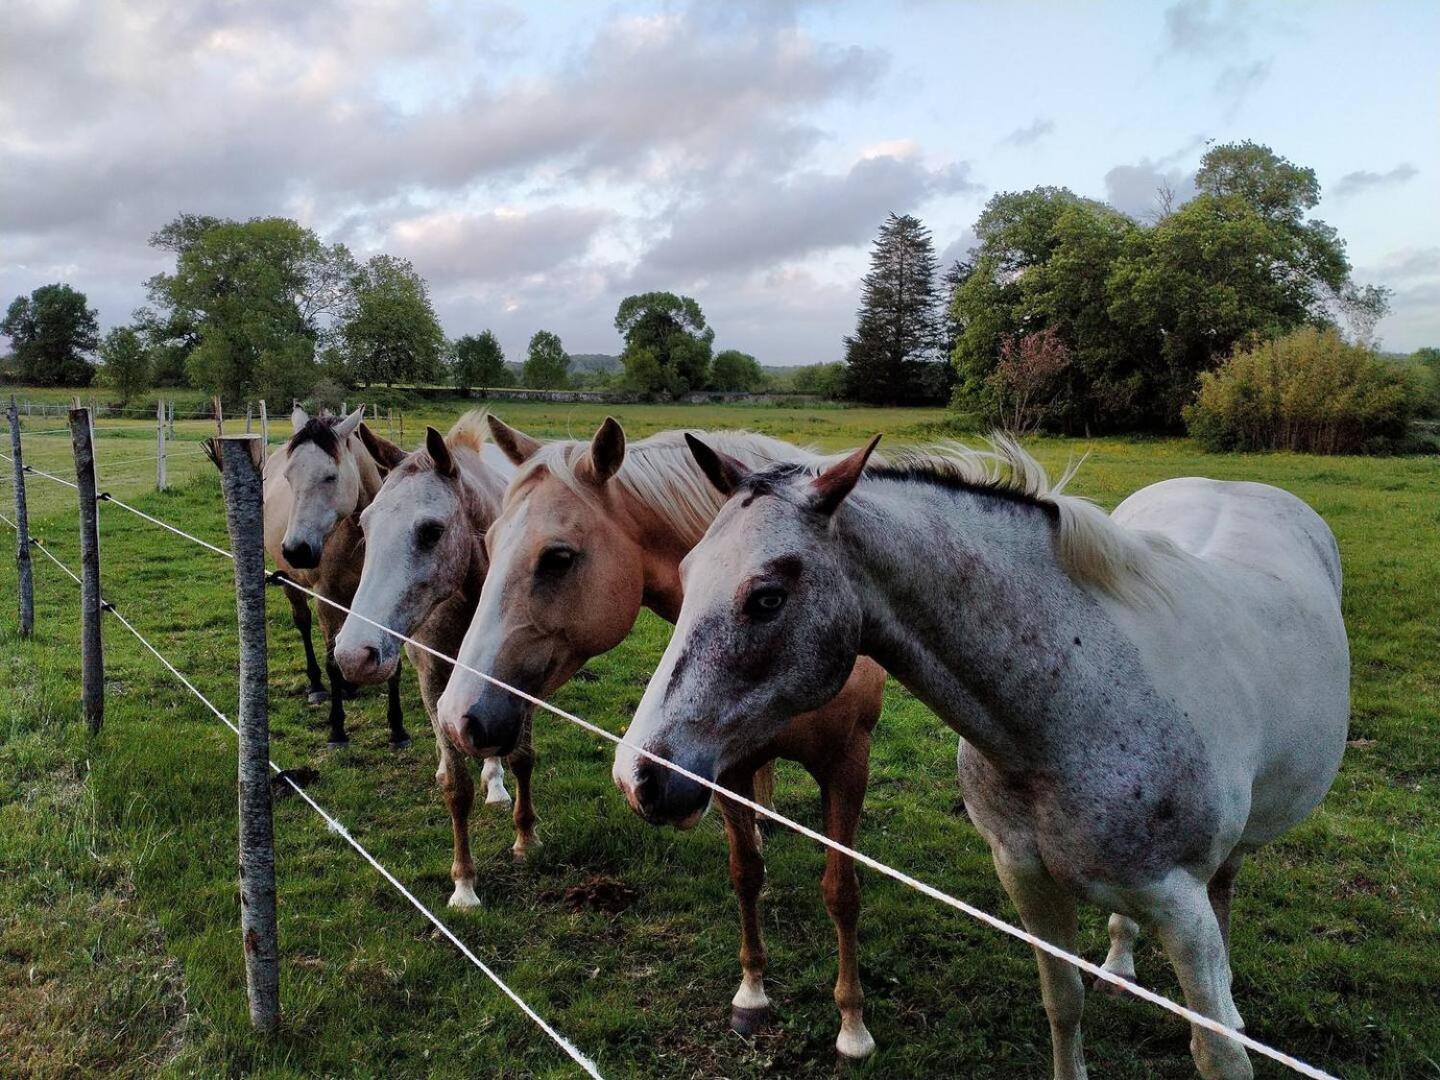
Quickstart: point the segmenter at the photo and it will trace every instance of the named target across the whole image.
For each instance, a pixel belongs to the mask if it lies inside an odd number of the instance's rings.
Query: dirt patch
[[[573,912],[595,911],[613,915],[618,914],[631,906],[638,900],[639,894],[635,889],[614,878],[598,875],[586,878],[578,884],[562,890],[556,889],[548,890],[540,894],[540,899],[547,902],[559,902]]]

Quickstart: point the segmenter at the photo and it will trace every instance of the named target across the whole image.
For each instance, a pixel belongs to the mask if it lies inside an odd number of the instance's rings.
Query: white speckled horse
[[[732,497],[683,564],[684,601],[673,637],[642,701],[627,739],[698,774],[713,778],[793,715],[832,696],[860,654],[874,657],[963,736],[958,767],[967,810],[990,846],[999,876],[1030,932],[1073,952],[1078,898],[1113,912],[1124,950],[1128,918],[1156,929],[1191,1008],[1237,1029],[1242,1023],[1231,996],[1228,925],[1233,880],[1243,857],[1297,824],[1323,799],[1340,765],[1348,722],[1349,654],[1340,606],[1341,572],[1334,536],[1300,499],[1270,486],[1189,478],[1158,483],[1132,495],[1111,515],[1051,487],[1034,459],[1003,439],[992,456],[957,452],[866,470],[869,447],[822,471],[790,465],[756,473],[694,439],[691,449],[714,484]],[[1084,985],[1074,966],[1037,952],[1057,1079],[1085,1076],[1081,1037]],[[667,814],[685,820],[708,804],[709,791],[620,747],[616,778],[659,785]],[[1195,1027],[1191,1049],[1203,1077],[1250,1077],[1249,1057],[1234,1039]]]

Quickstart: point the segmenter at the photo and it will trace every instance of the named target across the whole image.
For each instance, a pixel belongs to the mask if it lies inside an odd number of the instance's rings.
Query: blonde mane
[[[468,410],[457,419],[445,436],[447,447],[464,447],[481,454],[487,437],[487,424],[488,410],[481,408]]]
[[[1073,463],[1053,482],[1044,467],[1010,435],[996,434],[988,438],[985,450],[950,442],[873,454],[866,471],[877,476],[932,478],[1042,507],[1053,515],[1058,557],[1074,579],[1131,602],[1167,595],[1181,553],[1167,538],[1122,526],[1089,499],[1064,493],[1083,461]],[[611,482],[652,510],[688,544],[697,544],[725,501],[696,466],[685,441],[686,430],[665,431],[628,445],[623,464]],[[760,473],[774,470],[813,473],[846,455],[826,455],[749,431],[709,432],[691,430],[713,447]],[[574,471],[590,444],[582,440],[545,443],[521,468],[507,490],[506,502],[542,467],[583,498],[587,487]]]

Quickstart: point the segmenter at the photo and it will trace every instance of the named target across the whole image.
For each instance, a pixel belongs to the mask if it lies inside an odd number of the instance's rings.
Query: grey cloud
[[[865,243],[889,212],[908,212],[931,196],[979,191],[979,186],[969,179],[968,166],[962,162],[932,171],[913,159],[884,156],[860,161],[846,174],[803,173],[785,181],[756,181],[711,195],[673,214],[670,234],[651,248],[642,261],[640,274],[702,276],[708,273],[738,270],[798,257],[827,248]]]
[[[979,238],[972,226],[966,226],[959,236],[946,245],[942,250],[939,257],[939,262],[942,272],[950,267],[955,261],[968,262],[971,250],[979,246]]]
[[[439,212],[405,217],[391,224],[383,242],[384,249],[411,260],[422,275],[442,287],[452,283],[503,282],[525,275],[543,272],[586,253],[596,233],[614,217],[606,209],[557,206],[524,213],[461,213]]]
[[[1399,185],[1411,179],[1418,174],[1418,169],[1410,163],[1403,163],[1385,172],[1377,172],[1366,170],[1360,170],[1349,173],[1341,177],[1332,190],[1335,195],[1342,198],[1362,193],[1373,189]]]
[[[1378,275],[1389,280],[1420,278],[1440,275],[1440,246],[1427,248],[1408,248],[1388,253],[1380,262],[1376,270]]]
[[[1241,65],[1226,66],[1215,79],[1214,90],[1224,103],[1227,117],[1233,117],[1251,94],[1267,81],[1273,62],[1268,58]]]
[[[1054,131],[1055,125],[1053,120],[1046,118],[1038,118],[1029,125],[1015,129],[1000,140],[999,145],[1006,146],[1022,147],[1032,145],[1039,141]]]
[[[1222,13],[1212,0],[1181,0],[1165,10],[1164,23],[1167,48],[1174,53],[1201,56],[1213,55],[1231,51],[1243,44],[1245,36],[1243,16],[1233,5]]]
[[[1174,207],[1190,200],[1197,194],[1193,172],[1177,169],[1164,169],[1159,162],[1143,159],[1136,165],[1116,165],[1105,174],[1106,201],[1112,206],[1133,218],[1140,220],[1152,217],[1162,209],[1160,195],[1161,190],[1168,190],[1171,194]]]

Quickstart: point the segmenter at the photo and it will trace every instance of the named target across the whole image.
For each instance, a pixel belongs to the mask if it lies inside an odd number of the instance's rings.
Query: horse
[[[373,624],[385,625],[446,655],[454,655],[472,618],[487,565],[483,536],[498,511],[505,480],[483,460],[483,413],[475,411],[460,418],[445,437],[428,427],[422,449],[388,458],[389,472],[379,491],[358,518],[365,541],[363,566],[350,608],[358,617],[347,618],[335,642],[335,659],[344,676],[359,683],[377,683],[393,677],[400,662],[400,640]],[[425,650],[405,646],[418,675],[422,698],[435,731],[439,761],[436,777],[452,819],[453,849],[451,907],[466,908],[479,905],[468,837],[468,821],[476,790],[465,763],[436,723],[436,706],[451,666]],[[529,783],[535,758],[527,736],[509,757],[517,782],[514,855],[520,859],[537,843]],[[509,804],[500,759],[490,756],[481,769],[487,804]]]
[[[1073,953],[1079,899],[1156,930],[1191,1009],[1237,1030],[1244,1025],[1231,994],[1229,918],[1236,875],[1244,857],[1301,822],[1331,787],[1345,748],[1349,708],[1349,651],[1342,614],[1338,545],[1322,519],[1300,499],[1272,486],[1195,478],[1171,479],[1134,492],[1111,515],[1063,491],[1019,445],[1001,437],[988,455],[956,449],[865,468],[874,443],[824,470],[792,464],[758,470],[692,437],[697,463],[728,501],[682,566],[684,600],[674,634],[639,705],[626,741],[704,777],[717,776],[843,684],[857,655],[873,656],[963,737],[957,760],[966,809],[990,848],[998,875],[1030,933]],[[1086,1075],[1080,1035],[1085,987],[1075,966],[1037,950],[1042,995],[1052,1034],[1054,1077],[1070,1080]],[[621,746],[614,771],[628,791],[651,786],[654,815],[688,821],[709,805],[708,789]],[[1192,1025],[1191,1051],[1201,1076],[1229,1080],[1253,1075],[1245,1048],[1224,1034]]]
[[[519,467],[486,539],[491,561],[474,620],[458,655],[462,662],[537,695],[549,695],[593,657],[610,650],[629,634],[643,605],[672,622],[681,607],[680,564],[722,502],[695,466],[680,432],[661,433],[627,448],[624,431],[608,418],[590,441],[542,444],[491,416],[493,442]],[[745,796],[767,798],[776,757],[798,761],[819,782],[826,834],[849,846],[854,839],[868,778],[870,738],[882,705],[884,672],[862,659],[828,702],[817,702],[725,772],[725,784]],[[731,881],[740,906],[742,982],[732,1002],[731,1025],[740,1033],[755,1034],[773,1013],[764,986],[766,958],[758,906],[765,868],[752,810],[736,803],[723,802]],[[859,884],[850,858],[828,851],[822,891],[839,940],[839,969],[834,995],[842,1017],[836,1049],[847,1058],[864,1058],[876,1045],[864,1024],[856,931],[860,908]],[[441,700],[440,719],[452,742],[474,754],[504,747],[530,717],[525,703],[457,667]],[[814,455],[765,436],[736,433],[713,436],[730,451],[755,464],[814,459]],[[640,815],[651,818],[645,803],[631,802]]]
[[[267,553],[283,575],[337,603],[348,606],[360,579],[362,534],[354,518],[368,506],[381,485],[380,467],[358,434],[365,406],[343,418],[310,416],[297,404],[292,413],[292,438],[267,459],[263,480],[264,536]],[[334,641],[345,618],[343,611],[321,602],[317,609],[326,646],[326,668],[329,678],[329,747],[338,748],[348,745],[343,700],[347,685],[333,657]],[[310,636],[310,612],[306,594],[286,588],[295,620],[305,644],[312,705],[325,700]],[[411,742],[403,723],[397,669],[389,679],[387,709],[391,747],[404,750]]]

